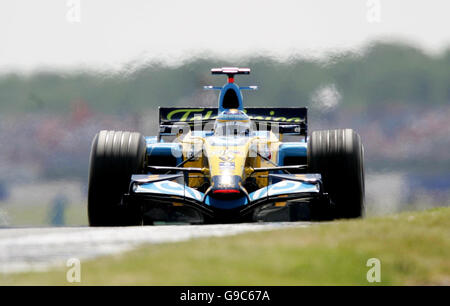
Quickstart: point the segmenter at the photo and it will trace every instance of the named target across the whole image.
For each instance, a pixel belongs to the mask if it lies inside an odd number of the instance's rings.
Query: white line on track
[[[32,271],[44,271],[54,266],[64,265],[68,258],[77,258],[81,260],[89,259],[99,256],[116,254],[134,249],[138,246],[145,244],[168,243],[189,240],[194,238],[227,236],[247,232],[270,230],[291,227],[305,227],[311,224],[307,222],[283,222],[281,223],[254,223],[211,225],[178,225],[101,228],[79,227],[53,228],[0,228],[0,273],[10,273]]]

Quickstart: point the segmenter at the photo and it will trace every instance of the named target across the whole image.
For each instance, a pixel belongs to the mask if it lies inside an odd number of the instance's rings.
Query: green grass
[[[367,259],[375,257],[381,260],[381,285],[449,285],[450,278],[450,208],[439,208],[426,211],[405,213],[391,216],[320,224],[307,228],[284,229],[267,232],[250,233],[222,238],[208,238],[176,243],[144,246],[139,249],[116,256],[104,257],[82,263],[82,284],[97,285],[111,284],[118,285],[129,285],[133,284],[146,285],[368,285],[366,274],[369,269],[366,265]],[[0,280],[1,284],[68,284],[65,280],[66,268],[57,268],[48,272],[4,275]]]
[[[0,207],[3,213],[7,215],[8,226],[51,226],[50,216],[51,212],[51,204],[47,203],[34,203],[30,205],[22,203],[8,203]],[[82,203],[68,203],[64,213],[64,225],[69,226],[79,226],[88,225],[86,204]]]

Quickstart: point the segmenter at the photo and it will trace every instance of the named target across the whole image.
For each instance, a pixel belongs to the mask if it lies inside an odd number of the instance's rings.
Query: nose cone
[[[236,175],[229,175],[226,174],[222,175],[217,175],[212,177],[212,185],[211,196],[215,198],[226,199],[233,199],[242,197],[243,195],[241,184],[241,177]]]

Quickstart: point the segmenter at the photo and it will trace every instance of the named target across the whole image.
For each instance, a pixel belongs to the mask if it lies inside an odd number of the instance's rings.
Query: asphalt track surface
[[[99,256],[116,254],[131,250],[141,245],[184,241],[196,238],[207,237],[219,237],[239,234],[239,233],[270,230],[291,227],[306,227],[311,224],[307,222],[283,222],[279,223],[256,223],[209,225],[171,225],[103,228],[77,227],[31,228],[0,228],[0,273],[11,273],[31,271],[44,271],[54,266],[63,265],[71,258],[82,260],[91,259]]]

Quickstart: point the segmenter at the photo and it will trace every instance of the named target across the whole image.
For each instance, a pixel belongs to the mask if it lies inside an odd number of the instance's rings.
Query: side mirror
[[[174,136],[179,135],[184,133],[184,131],[186,128],[187,126],[189,129],[189,126],[185,125],[160,125],[160,129],[159,132],[161,136]]]
[[[301,135],[301,126],[299,125],[279,125],[278,129],[280,134],[297,135]]]

